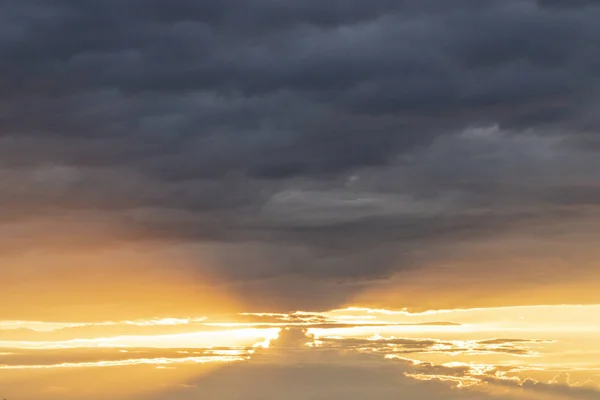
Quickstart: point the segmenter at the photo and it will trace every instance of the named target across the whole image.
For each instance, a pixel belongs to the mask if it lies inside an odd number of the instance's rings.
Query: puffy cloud
[[[496,339],[460,340],[374,337],[368,340],[356,337],[338,338],[313,335],[304,327],[290,326],[281,330],[278,337],[271,340],[269,348],[236,346],[181,348],[64,348],[58,345],[52,348],[33,350],[10,348],[0,351],[2,358],[0,383],[7,394],[21,398],[41,398],[45,399],[72,398],[93,400],[106,398],[125,399],[192,399],[200,396],[234,399],[242,397],[252,399],[308,398],[323,399],[368,399],[372,398],[421,400],[439,398],[458,400],[557,400],[570,399],[585,400],[598,398],[598,387],[591,384],[579,384],[579,380],[594,373],[593,367],[585,374],[576,368],[558,373],[552,367],[544,368],[544,359],[531,368],[514,358],[529,354],[539,345],[551,342],[532,339]],[[498,365],[481,361],[459,362],[465,355],[504,353],[504,360]],[[431,362],[414,359],[433,354],[450,354],[449,362]],[[555,350],[547,347],[541,351],[552,359]],[[61,386],[60,394],[50,390]],[[28,385],[22,385],[23,379],[27,379]],[[579,376],[573,379],[571,372]]]
[[[266,350],[250,362],[231,366],[189,383],[186,388],[159,394],[156,398],[167,396],[174,399],[189,399],[199,395],[229,399],[242,397],[252,399],[308,398],[321,399],[359,399],[374,398],[391,399],[400,396],[407,399],[425,399],[440,396],[451,399],[502,399],[476,391],[453,389],[451,384],[432,382],[419,382],[404,375],[407,371],[412,370],[412,363],[407,361],[386,361],[374,356],[353,354],[335,350],[310,349],[303,343],[310,339],[302,329],[283,329],[278,340],[272,342],[273,350]]]
[[[561,399],[565,394],[574,399],[586,400],[598,395],[598,391],[553,384],[545,384],[528,380],[522,381],[498,377],[495,367],[482,370],[468,365],[436,365],[399,358],[387,361],[376,355],[352,352],[347,349],[313,348],[305,346],[305,341],[312,339],[305,336],[302,329],[283,330],[279,339],[273,342],[274,350],[267,350],[246,363],[232,365],[187,383],[185,387],[158,394],[154,398],[168,397],[181,400],[195,398],[200,395],[225,399],[235,399],[241,397],[252,399],[278,399],[282,398],[301,399],[396,399],[421,400],[439,398],[461,400],[504,400],[535,399],[552,400]]]

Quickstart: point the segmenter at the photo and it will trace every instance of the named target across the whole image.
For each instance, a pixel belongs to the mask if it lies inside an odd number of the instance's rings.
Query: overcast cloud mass
[[[495,304],[498,293],[524,292],[509,303],[595,302],[600,299],[592,287],[548,293],[559,280],[569,287],[599,274],[597,245],[600,197],[600,7],[597,1],[519,0],[201,0],[24,0],[3,2],[0,17],[0,210],[0,278],[22,285],[7,294],[9,300],[37,290],[36,280],[62,271],[61,255],[84,252],[70,267],[82,279],[100,274],[134,277],[152,273],[118,261],[92,264],[84,254],[144,253],[177,261],[156,268],[200,282],[208,276],[217,288],[236,292],[247,308],[272,310],[327,309],[365,300],[377,305],[383,291],[388,305],[417,308]],[[452,294],[461,282],[474,287],[468,296]],[[29,256],[49,260],[23,272]],[[429,298],[433,292],[449,294],[444,300]],[[540,291],[525,289],[533,281]]]

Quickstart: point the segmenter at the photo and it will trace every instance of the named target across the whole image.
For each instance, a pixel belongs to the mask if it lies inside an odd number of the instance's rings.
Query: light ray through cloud
[[[600,112],[600,0],[19,0],[0,3],[0,399],[15,400],[326,400],[600,400]]]

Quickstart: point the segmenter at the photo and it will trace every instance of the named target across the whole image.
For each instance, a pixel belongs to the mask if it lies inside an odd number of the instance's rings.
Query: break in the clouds
[[[0,15],[0,249],[5,256],[0,271],[2,280],[23,282],[23,268],[35,257],[92,250],[113,262],[95,266],[85,258],[25,268],[32,290],[43,296],[34,281],[58,264],[83,281],[90,276],[119,280],[148,278],[125,262],[150,249],[173,263],[163,269],[201,281],[206,277],[239,295],[250,308],[275,309],[327,308],[354,301],[360,293],[372,293],[391,276],[394,290],[411,281],[411,299],[399,298],[397,306],[417,303],[420,295],[435,307],[429,293],[451,292],[462,279],[496,299],[505,289],[506,277],[538,287],[537,302],[597,301],[593,290],[552,290],[567,269],[572,280],[600,274],[596,265],[600,194],[600,122],[597,111],[600,101],[600,7],[596,1],[489,0],[255,1],[24,0],[4,3]],[[469,304],[471,299],[450,297],[455,305]],[[122,250],[134,255],[111,257]]]
[[[598,399],[598,306],[543,306],[440,311],[414,314],[401,310],[382,310],[351,308],[318,313],[218,315],[195,321],[169,320],[56,323],[4,321],[0,344],[0,389],[7,398],[38,399],[191,399],[201,397],[264,399],[294,398],[329,399],[357,399],[380,398],[482,400],[585,400]],[[19,326],[28,326],[37,336],[20,336]],[[431,322],[441,317],[461,323]],[[100,326],[110,326],[115,330],[101,331]]]

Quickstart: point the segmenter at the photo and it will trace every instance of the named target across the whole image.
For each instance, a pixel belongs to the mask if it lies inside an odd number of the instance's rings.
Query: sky
[[[600,290],[600,133],[600,1],[588,0],[4,0],[0,8],[0,399],[27,400],[274,399],[541,400],[600,399]]]

